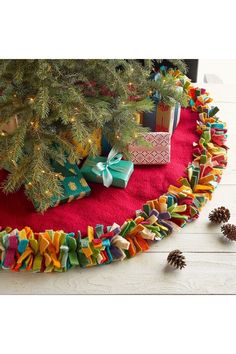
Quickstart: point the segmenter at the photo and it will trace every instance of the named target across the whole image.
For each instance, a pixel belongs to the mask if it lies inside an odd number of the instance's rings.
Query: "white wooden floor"
[[[236,294],[236,243],[226,243],[221,239],[219,227],[210,225],[207,218],[210,211],[215,207],[223,205],[230,208],[232,216],[230,222],[236,223],[236,85],[204,84],[204,87],[209,88],[211,95],[220,109],[220,116],[228,123],[229,133],[228,143],[230,147],[229,156],[229,163],[221,182],[212,199],[204,209],[196,222],[188,226],[178,233],[171,236],[152,247],[148,253],[142,254],[130,260],[101,267],[80,270],[76,269],[62,274],[54,273],[50,274],[12,273],[5,271],[0,272],[0,294]],[[187,267],[181,271],[171,270],[166,266],[166,259],[168,252],[178,247],[184,252],[187,262]]]

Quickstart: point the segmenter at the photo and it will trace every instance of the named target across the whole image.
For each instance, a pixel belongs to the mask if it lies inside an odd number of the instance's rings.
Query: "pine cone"
[[[212,222],[216,223],[227,222],[230,218],[230,213],[229,209],[226,208],[222,206],[221,207],[215,208],[209,215],[209,220]]]
[[[226,224],[221,227],[221,231],[225,237],[229,240],[234,241],[236,241],[236,225],[230,224]]]
[[[174,251],[170,252],[167,258],[167,262],[172,266],[177,269],[181,269],[185,267],[186,265],[185,258],[180,250],[172,250]]]

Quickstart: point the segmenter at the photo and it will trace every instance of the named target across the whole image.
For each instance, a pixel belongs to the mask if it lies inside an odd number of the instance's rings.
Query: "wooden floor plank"
[[[184,230],[179,231],[181,232],[174,233],[160,242],[153,243],[150,248],[148,252],[155,253],[169,252],[175,249],[179,249],[184,252],[187,253],[236,253],[236,242],[229,242],[226,238],[222,237],[221,231],[214,233],[210,233],[190,234],[184,233]]]
[[[236,294],[236,254],[190,253],[186,255],[187,267],[181,270],[174,270],[166,265],[167,253],[146,253],[124,262],[88,269],[76,269],[72,270],[68,273],[36,274],[27,273],[17,274],[16,273],[10,274],[6,271],[0,272],[0,294],[7,294],[103,294]]]

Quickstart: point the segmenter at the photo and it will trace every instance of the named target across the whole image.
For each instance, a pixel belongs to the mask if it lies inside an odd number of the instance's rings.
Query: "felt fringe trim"
[[[94,228],[88,226],[87,236],[83,239],[80,232],[74,233],[66,233],[62,231],[47,230],[43,232],[35,233],[28,226],[21,230],[12,230],[8,227],[0,232],[0,268],[15,271],[25,270],[36,272],[63,272],[76,266],[85,267],[106,264],[132,257],[149,249],[150,243],[158,241],[170,234],[175,230],[183,227],[188,223],[198,218],[200,210],[211,197],[221,178],[222,172],[227,163],[227,148],[225,144],[227,135],[226,124],[215,116],[219,109],[208,105],[212,100],[204,89],[195,88],[190,85],[188,91],[190,99],[189,103],[192,110],[199,113],[199,118],[196,129],[200,136],[198,142],[194,143],[193,160],[187,168],[187,176],[178,179],[178,186],[169,185],[167,193],[154,200],[147,201],[142,210],[136,211],[136,217],[126,221],[121,227],[115,223],[105,229],[103,225],[98,225]]]

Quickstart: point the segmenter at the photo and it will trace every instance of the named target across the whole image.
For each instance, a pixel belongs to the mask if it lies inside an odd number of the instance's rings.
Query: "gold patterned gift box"
[[[79,168],[77,164],[71,163],[67,160],[64,164],[54,161],[53,160],[52,165],[56,173],[59,173],[61,177],[60,177],[62,185],[64,192],[63,196],[59,199],[55,197],[52,197],[54,205],[54,207],[60,204],[67,203],[71,202],[73,200],[80,199],[90,194],[91,190],[86,181],[82,175]]]
[[[88,140],[87,145],[86,143],[83,147],[82,145],[74,141],[73,140],[73,144],[76,146],[76,150],[81,156],[83,158],[87,157],[90,153],[91,145],[96,146],[97,154],[100,155],[101,153],[101,142],[102,136],[101,129],[95,129],[91,134],[90,138]]]

